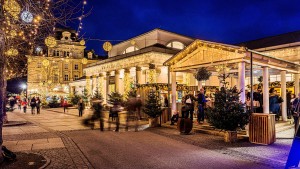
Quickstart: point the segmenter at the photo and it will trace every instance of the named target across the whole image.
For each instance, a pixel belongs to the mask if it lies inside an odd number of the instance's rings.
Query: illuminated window
[[[64,67],[64,69],[68,69],[68,64],[65,64]]]
[[[68,57],[69,55],[70,57],[70,52],[66,51],[64,51],[64,56]]]
[[[167,47],[178,49],[182,49],[186,46],[182,43],[177,41],[173,41],[169,43],[168,42]]]
[[[126,48],[124,52],[122,53],[124,54],[136,51],[136,50],[140,50],[138,48],[134,46],[129,46],[131,47]]]
[[[65,74],[67,75],[64,75],[64,81],[69,81],[69,75]]]
[[[74,67],[75,70],[78,70],[79,68],[78,64],[75,64]]]
[[[58,83],[58,78],[59,80],[58,75],[59,74],[54,74],[54,80],[53,78],[54,83]]]
[[[54,52],[53,56],[59,56],[60,54],[61,53],[57,50],[54,50]]]
[[[37,64],[37,68],[41,68],[41,62],[38,62]]]
[[[74,80],[78,80],[79,78],[79,76],[78,75],[74,75]]]

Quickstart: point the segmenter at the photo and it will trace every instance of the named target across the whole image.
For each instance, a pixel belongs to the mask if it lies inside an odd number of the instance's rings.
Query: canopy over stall
[[[176,111],[176,72],[194,72],[201,67],[206,67],[210,71],[220,73],[218,69],[222,65],[226,67],[227,73],[232,73],[236,76],[237,74],[237,87],[242,90],[240,98],[242,102],[245,102],[245,77],[250,75],[250,68],[251,54],[253,61],[253,67],[252,72],[255,72],[255,76],[263,76],[263,96],[264,105],[263,107],[264,113],[269,113],[269,74],[281,74],[281,88],[283,100],[286,101],[285,96],[286,85],[285,76],[287,72],[296,74],[295,92],[299,92],[299,64],[291,62],[271,56],[252,50],[237,46],[201,40],[197,39],[184,49],[163,63],[165,66],[169,66],[169,70],[171,75],[172,103],[172,112]],[[283,118],[286,119],[286,111],[283,107]],[[286,103],[281,104],[286,106]]]

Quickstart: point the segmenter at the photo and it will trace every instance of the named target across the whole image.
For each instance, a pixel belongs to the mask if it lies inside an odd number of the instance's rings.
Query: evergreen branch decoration
[[[208,80],[212,73],[208,71],[205,67],[201,67],[201,69],[200,67],[194,75],[195,79],[197,79],[197,81],[199,81]]]

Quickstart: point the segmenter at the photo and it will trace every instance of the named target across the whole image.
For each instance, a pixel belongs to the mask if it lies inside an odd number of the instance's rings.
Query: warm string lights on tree
[[[6,63],[19,63],[19,65],[13,68],[8,68],[16,72],[25,72],[26,76],[26,54],[32,54],[43,55],[43,51],[46,50],[44,42],[47,37],[53,34],[56,26],[65,26],[68,22],[77,20],[79,15],[84,19],[86,1],[83,1],[83,8],[70,0],[60,0],[56,1],[46,0],[0,0],[2,7],[0,4],[0,20],[1,24],[0,27],[1,35],[4,37],[5,43],[3,51],[4,59]],[[50,38],[50,46],[54,45],[55,41]],[[6,76],[7,80],[14,77]],[[82,23],[80,20],[80,25],[82,28]]]
[[[79,23],[76,35],[79,36],[81,31],[83,28],[83,22],[82,22],[84,17],[86,16],[85,11],[85,7],[87,4],[87,0],[83,0],[82,2],[82,6],[81,15],[78,19],[79,21]]]

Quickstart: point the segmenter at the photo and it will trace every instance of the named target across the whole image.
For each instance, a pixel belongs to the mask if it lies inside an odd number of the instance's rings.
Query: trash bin
[[[251,113],[253,114],[250,116],[249,131],[249,140],[251,143],[267,145],[274,143],[276,141],[275,124],[275,115],[273,114]]]

